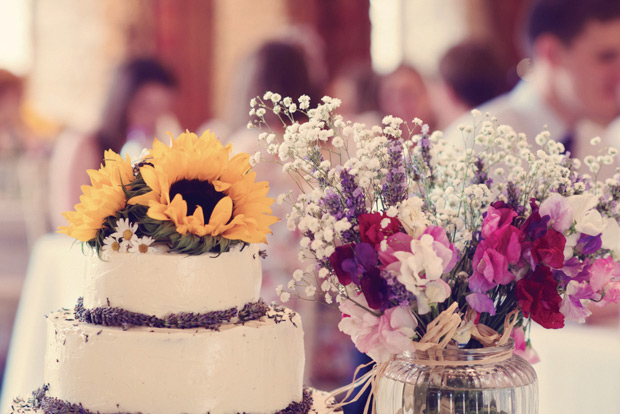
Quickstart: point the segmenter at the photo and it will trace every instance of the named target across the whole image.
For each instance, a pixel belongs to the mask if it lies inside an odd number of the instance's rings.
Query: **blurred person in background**
[[[418,118],[430,126],[431,132],[436,126],[436,117],[433,111],[430,100],[428,90],[423,78],[417,70],[410,66],[402,65],[380,79],[378,93],[378,99],[381,116],[390,115],[401,118],[408,123],[410,128],[413,126],[413,119]]]
[[[327,95],[341,100],[342,102],[338,112],[346,120],[357,122],[364,123],[368,126],[377,124],[381,122],[381,118],[379,114],[378,93],[378,88],[379,78],[372,68],[370,63],[361,62],[348,64],[336,74],[327,87]]]
[[[457,117],[510,90],[510,86],[507,80],[507,68],[503,65],[499,55],[489,42],[481,40],[467,39],[449,48],[439,61],[439,71],[452,112],[452,120]]]
[[[498,118],[499,123],[511,125],[517,132],[524,132],[532,142],[537,134],[547,127],[553,139],[563,142],[571,153],[582,156],[580,149],[586,140],[580,140],[575,135],[578,122],[587,119],[606,125],[618,114],[619,108],[617,96],[620,80],[620,2],[616,0],[538,0],[533,3],[524,28],[532,55],[532,68],[513,90],[479,107],[483,113],[487,112]],[[472,115],[466,114],[445,131],[445,137],[458,145],[463,145],[464,136],[458,125],[473,125]]]
[[[137,158],[143,148],[150,147],[154,138],[166,139],[166,131],[176,134],[180,129],[172,113],[177,91],[177,81],[174,75],[156,59],[140,58],[128,62],[119,67],[113,79],[102,115],[99,128],[93,135],[81,135],[69,132],[62,134],[55,146],[50,164],[50,211],[53,228],[66,224],[61,213],[72,209],[78,203],[82,185],[90,183],[86,170],[99,168],[105,150],[110,149],[122,155],[130,155],[132,160]]]

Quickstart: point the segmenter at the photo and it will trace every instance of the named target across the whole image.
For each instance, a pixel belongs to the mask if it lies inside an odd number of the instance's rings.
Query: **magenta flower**
[[[553,229],[550,229],[542,236],[532,242],[531,249],[532,257],[536,264],[541,264],[556,269],[564,268],[564,250],[566,243],[566,239],[563,234]]]
[[[398,232],[401,226],[399,221],[395,218],[388,217],[385,213],[365,213],[358,216],[359,228],[361,238],[363,243],[369,243],[376,247],[381,241]],[[387,222],[387,227],[382,225],[385,219]]]
[[[486,239],[490,237],[499,230],[505,229],[511,225],[513,220],[518,214],[504,203],[495,203],[488,208],[487,212],[482,224],[481,234],[484,239]]]
[[[469,280],[469,287],[472,292],[480,293],[484,293],[490,290],[499,284],[506,285],[514,280],[514,275],[508,269],[508,261],[507,257],[490,247],[486,240],[482,240],[478,245],[474,254],[472,262],[473,268],[473,273]]]
[[[398,262],[398,258],[394,254],[395,252],[402,251],[410,251],[411,247],[411,243],[414,239],[410,236],[408,234],[399,232],[387,238],[387,249],[383,252],[380,248],[378,253],[380,262],[386,267],[392,263]]]

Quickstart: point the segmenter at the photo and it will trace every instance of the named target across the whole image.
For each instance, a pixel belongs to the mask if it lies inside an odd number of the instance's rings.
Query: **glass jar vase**
[[[377,414],[538,414],[538,387],[536,373],[530,364],[522,358],[511,353],[514,343],[511,339],[506,345],[493,347],[474,349],[449,349],[427,352],[403,353],[390,363],[379,380],[376,401]]]

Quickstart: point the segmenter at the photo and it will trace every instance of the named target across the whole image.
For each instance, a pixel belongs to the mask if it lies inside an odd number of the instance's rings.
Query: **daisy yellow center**
[[[111,249],[114,251],[119,251],[120,249],[120,243],[119,243],[116,241],[111,244]]]
[[[138,248],[139,252],[142,253],[147,253],[148,249],[148,246],[145,244],[140,244]]]
[[[212,213],[215,207],[220,200],[225,197],[225,194],[216,191],[213,185],[209,182],[195,179],[191,180],[183,179],[171,185],[170,190],[170,199],[172,200],[179,193],[187,204],[187,212],[188,216],[193,214],[197,206],[201,206],[203,213],[205,223],[208,223]]]
[[[130,240],[132,237],[133,236],[133,232],[130,230],[125,230],[123,233],[123,238],[126,240]]]

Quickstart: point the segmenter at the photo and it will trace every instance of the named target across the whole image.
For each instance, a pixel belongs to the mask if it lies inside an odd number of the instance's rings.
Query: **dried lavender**
[[[252,320],[256,320],[261,318],[266,315],[270,308],[261,298],[258,302],[246,304],[241,311],[238,312],[238,318],[240,323],[244,323]]]
[[[346,169],[341,169],[340,174],[342,189],[342,194],[345,195],[343,199],[344,206],[346,207],[345,216],[350,223],[357,223],[357,219],[359,215],[366,212],[365,200],[363,191],[355,182],[354,176],[349,173]],[[342,241],[346,243],[358,241],[359,237],[358,232],[355,231],[355,225],[352,228],[342,233]]]
[[[407,198],[408,192],[406,184],[406,178],[402,152],[403,148],[401,143],[397,141],[392,141],[388,146],[388,173],[386,177],[386,181],[382,187],[384,200],[386,205],[396,205]]]
[[[45,394],[49,387],[45,386],[33,392],[33,397],[26,402],[21,400],[15,400],[13,409],[18,409],[18,412],[25,412],[37,410],[42,410],[44,414],[99,414],[99,412],[93,412],[83,407],[81,403],[76,404],[67,401],[52,397],[47,397]],[[302,401],[298,402],[292,402],[284,409],[274,414],[308,414],[312,408],[313,404],[313,399],[312,392],[304,388],[303,393]],[[114,414],[142,414],[140,413],[118,412]],[[246,413],[236,413],[240,414]]]
[[[383,302],[386,304],[390,303],[392,304],[396,304],[399,306],[409,306],[416,301],[415,295],[406,289],[406,287],[393,276],[389,276],[385,278],[388,286],[387,293],[387,301]]]
[[[242,323],[262,318],[270,309],[262,300],[246,304],[242,310],[238,311],[236,307],[221,311],[214,311],[202,314],[181,312],[167,315],[162,318],[129,311],[114,307],[100,307],[92,309],[86,309],[83,305],[83,298],[79,298],[74,310],[77,321],[98,325],[122,327],[126,329],[133,326],[146,326],[154,328],[168,328],[183,329],[202,328],[214,330],[218,330],[222,324],[231,322],[237,316]]]
[[[236,306],[227,310],[210,312],[203,314],[181,312],[176,314],[170,314],[165,316],[162,320],[165,328],[188,329],[200,327],[213,330],[218,330],[221,325],[228,322],[239,313],[238,312]]]

